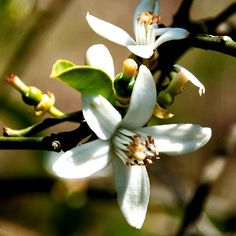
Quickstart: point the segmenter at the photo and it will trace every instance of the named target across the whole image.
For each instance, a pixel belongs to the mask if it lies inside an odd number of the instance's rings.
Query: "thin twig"
[[[59,152],[60,151],[66,151],[74,147],[85,138],[89,137],[90,140],[96,138],[96,137],[93,133],[89,127],[86,122],[82,122],[78,128],[74,130],[66,132],[62,132],[55,134],[51,134],[50,136],[40,137],[0,137],[0,149],[11,150],[43,150]]]
[[[10,137],[31,136],[36,134],[48,128],[66,121],[75,122],[81,123],[84,119],[81,111],[80,111],[78,112],[77,112],[66,114],[63,117],[59,118],[48,118],[40,122],[26,128],[18,130],[16,130],[6,127],[3,130],[3,135],[6,137]]]

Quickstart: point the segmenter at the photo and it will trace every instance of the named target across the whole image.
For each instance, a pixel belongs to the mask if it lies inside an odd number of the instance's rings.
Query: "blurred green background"
[[[180,224],[183,216],[183,203],[190,199],[198,184],[203,168],[209,160],[217,156],[216,151],[225,143],[225,136],[230,130],[236,134],[236,72],[235,68],[236,58],[221,53],[196,49],[191,49],[184,54],[178,62],[197,76],[206,88],[206,94],[199,98],[197,88],[188,83],[184,93],[178,96],[174,104],[170,109],[175,115],[172,119],[167,121],[171,123],[195,123],[212,128],[213,132],[212,138],[208,145],[195,153],[181,157],[172,157],[164,156],[148,169],[151,182],[151,197],[147,215],[143,228],[139,231],[129,227],[124,220],[120,212],[115,196],[112,172],[109,168],[100,174],[91,178],[83,180],[64,181],[54,178],[47,170],[46,153],[38,151],[0,150],[0,236],[57,236],[94,235],[98,236],[113,235],[146,235],[174,235]],[[86,51],[89,46],[96,43],[104,43],[110,50],[115,62],[116,72],[120,72],[122,61],[130,54],[125,48],[111,43],[95,34],[89,27],[85,19],[86,12],[113,23],[133,34],[132,25],[134,11],[139,1],[79,0],[0,0],[0,7],[0,116],[0,127],[23,128],[41,119],[34,117],[32,108],[22,103],[20,95],[3,81],[7,73],[14,72],[27,84],[36,86],[45,91],[52,91],[56,97],[56,106],[64,112],[73,112],[81,109],[80,94],[57,81],[49,78],[53,63],[58,59],[68,59],[77,64],[83,64]],[[203,216],[197,225],[196,235],[234,235],[226,225],[225,220],[236,215],[236,155],[235,148],[227,157],[224,169],[211,190],[209,194]],[[215,16],[235,0],[195,0],[190,14],[194,20]],[[167,26],[171,24],[173,16],[182,0],[160,0],[161,8],[161,22]],[[53,128],[43,134],[70,130],[76,126],[72,124],[64,124]],[[236,25],[236,20],[235,16],[227,20]]]

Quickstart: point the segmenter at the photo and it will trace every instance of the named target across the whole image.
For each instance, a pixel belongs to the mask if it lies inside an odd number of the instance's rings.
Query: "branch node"
[[[59,152],[60,152],[62,148],[61,144],[59,140],[55,140],[54,142],[53,140],[51,145],[54,151]]]

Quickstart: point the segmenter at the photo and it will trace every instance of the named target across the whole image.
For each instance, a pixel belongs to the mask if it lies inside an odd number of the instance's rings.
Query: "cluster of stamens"
[[[152,159],[159,159],[156,145],[155,141],[153,137],[149,135],[138,133],[134,133],[125,129],[120,129],[117,133],[117,134],[113,139],[114,150],[116,155],[127,165],[129,166],[138,165],[145,165],[152,164]]]
[[[160,16],[156,14],[153,14],[149,12],[143,12],[138,18],[138,22],[139,24],[143,24],[147,26],[148,25],[154,24],[158,24],[160,21]]]
[[[141,45],[150,45],[154,44],[155,40],[154,28],[156,27],[160,20],[160,16],[155,14],[152,14],[148,12],[144,12],[138,17],[137,22],[137,26],[135,32],[136,42]]]

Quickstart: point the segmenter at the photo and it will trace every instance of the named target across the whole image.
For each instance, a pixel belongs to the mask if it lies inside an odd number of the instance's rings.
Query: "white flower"
[[[168,27],[162,28],[158,28],[159,17],[157,13],[158,13],[159,9],[159,1],[155,0],[142,0],[136,9],[134,16],[134,20],[133,27],[135,36],[135,40],[124,30],[112,24],[97,18],[87,13],[86,18],[91,28],[98,34],[103,37],[120,45],[125,46],[134,54],[143,58],[149,58],[153,55],[153,51],[160,45],[165,42],[172,40],[176,40],[185,38],[189,35],[188,31],[182,28],[172,28]]]
[[[197,125],[189,124],[178,124],[147,127],[143,127],[152,115],[156,100],[156,93],[155,84],[151,73],[144,65],[140,65],[139,72],[132,93],[129,107],[127,112],[123,119],[118,111],[102,96],[82,95],[83,114],[86,121],[90,128],[95,132],[99,139],[90,142],[74,148],[60,156],[54,163],[52,168],[55,174],[61,177],[68,178],[82,178],[87,177],[101,170],[111,163],[114,171],[118,202],[121,210],[125,218],[130,225],[140,229],[144,221],[149,200],[150,190],[149,180],[145,165],[152,163],[152,159],[158,159],[158,153],[165,153],[171,155],[178,155],[187,153],[198,149],[207,143],[211,136],[211,128],[203,128]],[[107,50],[104,46],[96,45],[89,49],[87,56],[88,61],[93,62],[93,65],[102,65],[100,57],[105,64],[106,61],[101,51],[109,57]],[[94,59],[89,59],[92,55],[97,55]],[[112,68],[107,68],[110,73]],[[104,63],[101,67],[106,68]],[[96,53],[98,48],[99,55]]]

